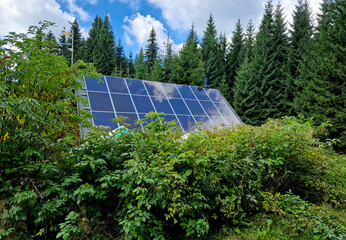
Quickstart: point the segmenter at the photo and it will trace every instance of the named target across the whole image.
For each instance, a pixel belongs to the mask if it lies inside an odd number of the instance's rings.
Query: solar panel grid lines
[[[95,79],[84,77],[90,110],[94,114],[93,125],[103,125],[111,120],[111,115],[116,117],[120,115],[131,118],[127,121],[135,128],[133,124],[136,119],[143,119],[145,114],[152,111],[165,113],[167,120],[176,120],[178,124],[185,132],[192,131],[197,122],[202,122],[202,126],[208,128],[220,124],[237,124],[242,122],[232,108],[217,89],[207,89],[200,87],[150,81],[122,78],[117,77],[103,76],[104,82],[99,82]],[[114,123],[111,127],[120,126]],[[143,127],[142,125],[137,127]]]
[[[104,81],[107,87],[108,92],[110,99],[113,109],[115,118],[117,118],[117,114],[114,106],[113,99],[112,99],[110,90],[108,84],[108,82],[105,76],[102,77],[104,77]],[[119,123],[115,122],[114,123],[118,126],[116,127],[120,127]]]

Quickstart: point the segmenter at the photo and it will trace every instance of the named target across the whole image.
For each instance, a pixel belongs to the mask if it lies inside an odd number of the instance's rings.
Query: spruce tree
[[[215,87],[221,82],[224,72],[220,71],[220,67],[223,63],[223,59],[220,56],[218,46],[217,32],[213,16],[211,13],[207,23],[207,27],[202,38],[201,49],[203,65],[206,73],[210,75],[211,86]]]
[[[346,147],[346,110],[345,105],[346,101],[345,97],[346,85],[346,64],[346,23],[345,19],[346,11],[346,1],[324,0],[322,4],[322,13],[320,16],[317,29],[316,40],[314,46],[303,61],[301,61],[298,69],[299,75],[295,82],[299,91],[296,92],[294,104],[296,112],[305,116],[314,118],[316,125],[329,121],[331,125],[329,129],[331,131],[329,138],[339,138],[339,143],[338,148],[344,150]]]
[[[130,50],[129,57],[127,59],[127,72],[126,77],[129,78],[134,78],[135,76],[135,67],[133,58],[132,53]]]
[[[176,67],[175,63],[176,63],[175,59],[175,55],[172,48],[173,44],[170,38],[170,36],[171,35],[167,34],[167,39],[165,45],[165,53],[163,61],[163,70],[162,81],[165,82],[175,82],[176,78]]]
[[[286,94],[288,98],[288,101],[292,104],[294,100],[294,95],[298,90],[295,85],[294,82],[297,78],[299,74],[298,70],[298,66],[303,59],[306,58],[308,53],[312,48],[313,27],[312,20],[311,12],[309,8],[308,0],[298,0],[298,3],[295,7],[293,14],[293,22],[291,25],[290,35],[289,39],[290,43],[290,49],[288,59],[288,70],[289,76],[287,80],[288,86],[286,90]]]
[[[68,37],[68,43],[72,44],[72,38],[73,36],[73,61],[74,63],[82,59],[83,49],[83,45],[82,47],[83,42],[82,39],[81,30],[78,22],[76,18],[72,23],[70,31],[73,34]],[[69,58],[71,58],[72,57],[72,53],[70,51]]]
[[[114,70],[116,57],[115,54],[116,45],[115,43],[113,31],[111,26],[109,16],[110,15],[106,14],[103,22],[100,36],[100,40],[99,38],[101,44],[100,48],[101,52],[101,57],[99,62],[98,69],[100,69],[100,72],[104,74],[105,75],[111,75],[112,71]]]
[[[148,79],[149,73],[148,75],[147,66],[145,60],[144,52],[142,48],[141,48],[139,52],[136,56],[135,61],[135,78],[138,79]]]
[[[157,58],[153,66],[153,68],[151,72],[150,79],[152,81],[157,81],[162,82],[163,74],[162,60],[158,57]]]
[[[98,16],[96,16],[89,31],[89,36],[86,41],[86,46],[85,61],[90,63],[94,63],[95,67],[97,67],[96,65],[100,56],[101,52],[100,45],[100,39],[101,31],[103,23],[102,22],[102,18]]]
[[[198,47],[198,40],[196,32],[193,24],[187,38],[187,39],[179,53],[179,57],[177,60],[177,78],[176,83],[189,85],[193,85],[202,86],[203,84],[204,74],[201,56],[201,53]]]
[[[115,67],[113,71],[112,75],[122,77],[126,76],[127,72],[127,60],[125,55],[123,46],[120,37],[116,46],[115,63]]]
[[[157,58],[159,49],[158,46],[156,37],[156,33],[154,27],[152,27],[147,43],[145,51],[145,59],[147,66],[148,72],[150,75]]]
[[[251,19],[250,19],[248,23],[247,29],[244,38],[244,45],[242,49],[240,54],[244,61],[247,56],[250,60],[252,58],[254,49],[255,41],[255,27]]]
[[[237,20],[235,31],[234,30],[233,33],[231,41],[229,53],[227,55],[227,82],[231,91],[233,91],[234,83],[237,75],[237,71],[244,60],[242,54],[242,49],[244,44],[243,33],[243,27],[242,27],[240,19]],[[233,97],[233,92],[232,94],[231,92],[229,101],[231,101],[232,103]]]
[[[280,5],[277,6],[274,17],[274,9],[271,1],[268,1],[265,7],[265,12],[261,22],[260,29],[256,39],[256,44],[254,48],[254,55],[252,60],[247,59],[246,63],[241,68],[238,74],[240,74],[238,78],[237,91],[234,95],[234,100],[238,110],[246,116],[245,122],[258,125],[263,123],[268,117],[277,118],[287,114],[287,101],[285,95],[285,71],[287,59],[287,41],[286,30],[282,13],[282,9]],[[242,103],[243,99],[240,97],[245,93],[239,93],[239,87],[247,85],[247,94],[253,96],[247,99],[247,105]]]
[[[96,16],[92,25],[92,27],[89,31],[89,37],[86,42],[85,60],[94,64],[98,72],[105,75],[111,75],[114,69],[115,65],[115,44],[114,37],[108,14],[107,13],[103,21],[100,17]]]

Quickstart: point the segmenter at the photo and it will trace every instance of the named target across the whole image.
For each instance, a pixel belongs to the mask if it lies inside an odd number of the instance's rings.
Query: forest
[[[27,33],[11,33],[0,41],[0,239],[86,239],[90,240],[117,239],[209,239],[213,240],[230,239],[346,239],[345,201],[346,197],[345,160],[345,91],[346,1],[324,0],[321,6],[321,13],[314,22],[306,0],[298,0],[290,28],[285,21],[282,7],[269,0],[266,4],[260,26],[256,27],[249,21],[246,31],[238,20],[231,41],[217,33],[212,14],[200,42],[193,25],[186,40],[179,52],[174,52],[168,35],[165,49],[159,50],[154,28],[149,36],[146,47],[134,56],[126,56],[120,40],[115,42],[108,16],[95,18],[87,39],[82,39],[77,19],[73,25],[75,50],[73,65],[67,43],[72,42],[72,38],[61,36],[56,40],[49,28],[55,24],[44,20],[36,26],[30,26]],[[202,86],[205,72],[211,76],[211,85],[222,92],[244,122],[236,126],[207,129],[198,128],[187,136],[173,122],[165,122],[163,114],[151,112],[136,123],[144,126],[142,130],[119,130],[113,134],[108,127],[94,127],[84,138],[80,138],[80,126],[90,126],[91,112],[77,108],[77,104],[86,104],[85,100],[74,92],[82,88],[80,80],[83,76],[97,78],[103,75],[109,75]],[[114,120],[121,123],[124,119],[120,117]]]
[[[82,38],[77,19],[70,31],[74,33],[74,61],[82,60],[88,63],[93,63],[99,74],[191,85],[203,86],[204,74],[210,74],[211,86],[220,90],[244,122],[249,124],[260,125],[268,118],[279,118],[285,116],[301,116],[314,118],[317,125],[327,122],[331,123],[329,138],[339,140],[338,150],[346,149],[345,86],[345,11],[342,7],[343,1],[338,2],[327,0],[322,3],[320,15],[314,20],[307,0],[299,0],[293,12],[293,23],[287,23],[280,4],[274,6],[270,0],[266,4],[260,25],[256,28],[250,19],[245,30],[240,20],[237,21],[232,37],[228,40],[225,35],[217,33],[212,13],[209,17],[201,42],[192,24],[185,42],[179,52],[174,52],[169,34],[165,43],[165,49],[159,49],[154,28],[152,29],[145,48],[134,56],[131,52],[126,57],[120,37],[116,43],[108,15],[103,18],[96,16],[86,40]],[[58,40],[60,47],[60,53],[70,59],[71,53],[65,43],[71,43],[71,37],[60,36]],[[46,38],[56,41],[54,35],[50,32]]]

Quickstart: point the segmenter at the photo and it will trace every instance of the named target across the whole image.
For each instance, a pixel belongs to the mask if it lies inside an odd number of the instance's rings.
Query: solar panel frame
[[[103,80],[102,87],[97,87],[91,78],[84,77],[88,105],[91,112],[102,113],[113,113],[115,117],[122,116],[131,116],[132,122],[135,116],[139,119],[143,119],[143,117],[148,111],[162,112],[166,114],[168,119],[175,119],[183,131],[191,131],[198,121],[197,120],[203,120],[203,127],[209,127],[217,125],[221,122],[224,124],[238,124],[242,122],[237,114],[218,89],[207,89],[200,87],[177,84],[165,83],[133,79],[108,76],[103,76]],[[109,106],[103,108],[97,109],[93,103],[93,95],[105,96],[100,93],[108,95],[112,108],[111,112]],[[97,119],[91,119],[93,125],[97,125]],[[118,82],[117,87],[109,84],[115,84]],[[163,102],[160,106],[160,98]],[[188,118],[188,124],[184,122]],[[126,102],[126,106],[121,105]],[[108,101],[104,100],[101,104]],[[118,128],[121,125],[117,123]],[[138,127],[143,128],[140,124]]]

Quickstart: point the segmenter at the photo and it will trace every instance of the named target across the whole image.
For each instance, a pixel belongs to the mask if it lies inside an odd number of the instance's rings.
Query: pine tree
[[[92,27],[89,31],[89,37],[86,42],[85,60],[94,64],[98,72],[105,75],[111,75],[114,69],[115,65],[115,44],[114,37],[108,14],[107,13],[103,21],[100,17],[96,16],[92,25]]]
[[[187,38],[187,39],[179,53],[179,57],[177,60],[177,78],[176,83],[190,85],[194,85],[201,86],[203,85],[204,73],[202,64],[201,53],[198,47],[198,40],[196,32],[193,24]]]
[[[329,121],[332,125],[330,128],[330,138],[338,138],[340,142],[338,146],[340,150],[346,149],[346,111],[345,105],[346,101],[345,97],[346,85],[345,78],[346,80],[346,23],[345,19],[346,9],[346,1],[324,0],[322,4],[322,13],[320,16],[317,29],[316,40],[314,46],[303,61],[301,61],[298,69],[299,75],[295,82],[299,90],[296,94],[294,104],[296,112],[307,117],[313,117],[317,125]]]
[[[289,39],[290,43],[290,49],[288,59],[288,66],[289,76],[287,80],[288,86],[286,90],[286,94],[288,98],[288,101],[292,104],[294,100],[294,93],[298,91],[294,83],[299,74],[298,69],[298,65],[312,48],[313,26],[311,12],[307,0],[298,0],[298,3],[295,7],[293,14],[293,24],[291,24],[290,37]]]
[[[127,74],[127,60],[125,55],[123,46],[121,42],[121,41],[120,37],[116,46],[115,65],[112,75],[116,76],[123,77]]]
[[[157,58],[159,49],[158,46],[156,37],[156,33],[154,28],[153,26],[147,41],[147,45],[145,51],[145,59],[147,66],[148,72],[150,75]]]
[[[237,71],[244,60],[242,54],[242,49],[244,44],[243,33],[243,27],[242,27],[240,19],[236,22],[236,28],[233,32],[232,40],[230,46],[230,50],[227,56],[227,82],[231,91],[232,91],[237,74]],[[233,98],[233,92],[232,94],[231,92],[229,101],[232,102]]]
[[[268,117],[277,118],[287,114],[287,100],[285,96],[285,71],[287,59],[287,37],[285,33],[286,30],[282,14],[282,9],[280,5],[277,6],[274,17],[274,9],[271,1],[268,1],[265,7],[265,12],[261,22],[260,29],[256,39],[256,44],[254,48],[254,55],[252,61],[247,60],[241,68],[239,72],[239,77],[236,78],[239,83],[236,88],[234,96],[235,105],[237,106],[238,111],[246,117],[245,122],[258,125],[263,123]],[[252,97],[246,99],[248,104],[244,104],[244,99],[240,96],[245,96],[240,89],[240,85],[247,89],[247,94]]]
[[[244,45],[241,52],[241,57],[245,60],[246,56],[247,57],[250,59],[252,58],[254,49],[255,41],[255,27],[253,24],[252,20],[250,19],[248,23],[247,30],[245,34],[244,41]]]
[[[129,57],[127,59],[127,72],[126,77],[130,78],[134,78],[135,76],[135,68],[134,61],[132,56],[132,52],[130,50]]]
[[[251,57],[247,56],[246,57],[239,70],[237,74],[235,83],[233,91],[233,102],[231,103],[237,113],[242,120],[244,122],[248,124],[258,124],[263,120],[259,114],[262,112],[257,110],[261,100],[260,89],[258,81],[253,74],[254,74],[254,62],[251,61]]]
[[[149,74],[148,76],[147,66],[145,60],[144,52],[142,48],[141,48],[139,52],[140,53],[136,55],[135,64],[135,78],[138,79],[148,79]]]
[[[223,72],[221,72],[219,68],[222,64],[223,59],[220,59],[220,55],[218,52],[218,47],[217,32],[213,16],[211,13],[207,23],[207,27],[204,33],[202,40],[201,49],[203,65],[206,73],[210,75],[211,82],[211,86],[217,86],[221,81],[223,76]]]
[[[72,23],[70,31],[73,34],[68,37],[68,43],[72,44],[72,36],[73,38],[73,61],[74,63],[82,59],[82,57],[83,51],[81,30],[78,22],[76,18]],[[70,53],[68,58],[72,57],[72,53]]]
[[[101,52],[100,45],[100,38],[102,26],[102,18],[97,16],[96,16],[89,31],[89,36],[86,41],[86,46],[85,61],[87,62],[94,63],[95,67],[98,61],[97,61],[100,57]]]
[[[98,69],[100,69],[100,72],[104,74],[105,75],[111,75],[112,71],[114,70],[116,57],[115,54],[116,44],[115,44],[113,31],[110,22],[109,16],[110,15],[106,14],[103,22],[101,32],[100,39],[101,47],[100,45],[101,55],[101,61],[99,61]]]
[[[163,70],[162,81],[165,82],[175,82],[176,76],[175,77],[176,72],[176,68],[175,63],[176,63],[175,58],[175,56],[172,48],[173,44],[170,38],[170,36],[171,35],[167,34],[167,39],[165,45],[165,53],[163,61]]]
[[[153,66],[153,68],[150,76],[150,80],[153,81],[157,81],[162,82],[163,75],[163,71],[162,62],[160,58],[158,57],[155,62]]]

